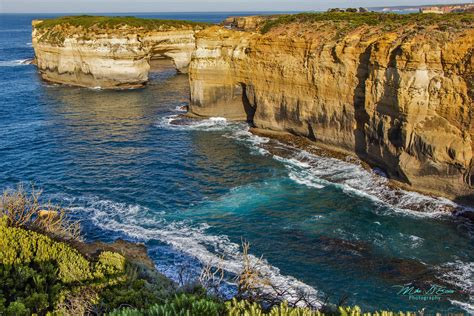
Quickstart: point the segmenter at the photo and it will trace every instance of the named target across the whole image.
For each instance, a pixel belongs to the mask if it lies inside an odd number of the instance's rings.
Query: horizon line
[[[113,12],[95,11],[86,12],[84,11],[58,12],[48,12],[44,11],[34,12],[0,12],[0,15],[5,14],[122,14],[126,13],[141,14],[169,14],[178,13],[182,14],[217,13],[291,13],[314,12],[325,12],[329,9],[314,9],[310,10],[251,10],[245,11],[233,10],[225,11],[227,10],[209,11],[117,11]],[[468,1],[464,2],[460,2],[448,4],[425,4],[403,5],[373,6],[367,7],[363,7],[368,9],[391,8],[414,8],[436,6],[448,6],[459,5],[472,4],[472,1]],[[338,7],[342,9],[349,8],[351,7]]]

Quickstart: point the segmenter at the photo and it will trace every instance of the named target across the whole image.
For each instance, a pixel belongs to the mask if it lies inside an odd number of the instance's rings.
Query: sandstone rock
[[[33,21],[33,42],[38,68],[43,78],[50,81],[90,87],[115,88],[141,87],[148,81],[149,60],[156,57],[170,57],[179,71],[189,71],[191,97],[188,115],[206,117],[218,116],[233,120],[250,120],[258,129],[289,133],[308,138],[320,147],[355,156],[373,166],[379,167],[391,178],[412,189],[474,204],[473,174],[473,99],[474,31],[472,23],[465,27],[450,27],[445,25],[408,23],[399,28],[385,28],[387,24],[350,26],[343,21],[328,20],[311,23],[286,23],[263,33],[266,21],[274,22],[277,17],[231,17],[220,26],[209,27],[199,31],[192,27],[167,30],[149,30],[126,26],[116,29],[89,29],[65,25],[57,25],[47,30],[39,27],[40,21]]]
[[[472,139],[474,135],[472,120],[472,80],[474,33],[472,28],[449,31],[440,31],[434,27],[421,29],[414,27],[387,32],[377,27],[361,26],[341,36],[330,22],[311,25],[287,25],[264,34],[231,30],[216,26],[199,32],[196,37],[196,49],[190,67],[191,99],[189,110],[195,116],[221,116],[226,118],[251,120],[258,128],[291,133],[307,137],[321,146],[354,155],[374,166],[380,167],[392,178],[420,191],[454,198],[473,196],[472,179]]]
[[[53,28],[45,29],[36,27],[41,23],[40,19],[32,22],[33,28],[32,42],[35,53],[37,66],[44,80],[53,82],[86,87],[115,88],[136,88],[145,85],[148,80],[148,73],[150,69],[150,59],[160,57],[171,58],[178,72],[187,72],[188,67],[195,44],[194,36],[195,30],[191,27],[182,29],[162,31],[158,30],[153,31],[132,27],[123,27],[119,29],[101,30],[92,30],[70,25],[57,25]]]

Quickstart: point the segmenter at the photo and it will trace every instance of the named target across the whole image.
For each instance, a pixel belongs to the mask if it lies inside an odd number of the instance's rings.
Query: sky
[[[104,13],[109,12],[113,13],[126,12],[206,12],[239,11],[294,11],[325,10],[331,7],[371,7],[428,4],[444,4],[466,2],[471,2],[472,0],[362,0],[334,0],[330,1],[314,0],[0,0],[0,13]]]

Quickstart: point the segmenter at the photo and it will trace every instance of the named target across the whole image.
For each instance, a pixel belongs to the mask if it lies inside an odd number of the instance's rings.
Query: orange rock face
[[[217,26],[196,33],[196,48],[190,66],[191,99],[190,113],[200,116],[220,116],[232,119],[250,119],[258,128],[288,132],[310,138],[321,146],[353,154],[372,165],[380,167],[392,178],[406,184],[416,190],[459,199],[473,197],[472,177],[473,101],[474,30],[470,28],[454,30],[440,30],[434,26],[422,28],[416,25],[397,30],[386,31],[380,27],[362,26],[342,34],[331,22],[308,25],[291,24],[278,27],[265,34],[230,30]]]

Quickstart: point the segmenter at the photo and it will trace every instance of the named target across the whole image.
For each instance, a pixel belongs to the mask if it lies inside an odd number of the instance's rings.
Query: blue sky
[[[291,11],[314,10],[324,10],[330,7],[357,7],[409,5],[422,4],[458,3],[462,1],[456,0],[452,1],[448,0],[364,0],[357,1],[353,0],[335,0],[331,1],[311,0],[0,0],[0,13],[23,12],[46,13],[86,13],[109,12],[160,12],[229,11]]]

